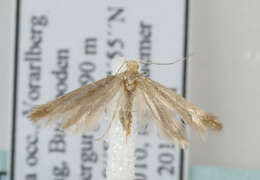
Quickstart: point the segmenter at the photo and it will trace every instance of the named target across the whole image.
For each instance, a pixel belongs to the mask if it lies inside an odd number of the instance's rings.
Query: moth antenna
[[[174,60],[173,62],[165,63],[152,62],[141,60],[142,59],[137,60],[137,62],[145,64],[149,64],[164,65],[169,65],[174,64],[178,62],[186,60],[190,57],[192,56],[190,55],[179,59]]]

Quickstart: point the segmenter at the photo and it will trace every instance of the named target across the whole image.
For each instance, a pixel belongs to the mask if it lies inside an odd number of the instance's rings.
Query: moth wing
[[[120,88],[121,84],[121,78],[117,75],[109,76],[105,78],[84,86],[64,95],[57,98],[45,104],[37,106],[33,108],[28,116],[34,123],[40,123],[45,122],[47,125],[59,122],[61,121],[61,129],[67,129],[71,127],[75,127],[77,131],[78,130],[84,131],[94,127],[98,124],[101,116],[106,106],[113,98],[117,93]]]
[[[188,146],[188,141],[186,140],[185,133],[184,125],[182,121],[178,119],[177,119],[176,115],[167,108],[161,101],[161,100],[154,96],[151,91],[144,86],[144,84],[138,84],[136,93],[140,96],[136,98],[139,99],[140,103],[143,102],[142,104],[143,108],[142,110],[138,109],[138,113],[143,114],[139,117],[139,121],[143,121],[143,118],[147,113],[146,109],[148,109],[151,114],[153,124],[157,127],[157,130],[160,136],[173,143],[176,139],[180,144],[184,148]]]
[[[177,93],[170,89],[151,79],[144,76],[141,76],[138,81],[139,81],[139,85],[150,99],[152,98],[159,102],[166,108],[180,116],[182,119],[201,135],[201,137],[205,137],[206,133],[208,129],[215,130],[221,130],[222,128],[222,124],[218,121],[217,117],[209,113],[205,112],[192,104],[180,95],[177,94]]]
[[[148,134],[153,131],[156,127],[152,125],[156,125],[155,124],[151,124],[151,119],[153,119],[153,116],[146,103],[144,97],[142,89],[139,89],[141,88],[137,86],[137,87],[134,100],[134,112],[136,112],[137,122],[138,128],[138,132],[142,134]]]

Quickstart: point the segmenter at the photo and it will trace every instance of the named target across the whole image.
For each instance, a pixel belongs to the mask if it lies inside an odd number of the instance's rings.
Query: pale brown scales
[[[132,111],[133,107],[134,94],[136,90],[137,84],[137,80],[138,68],[139,68],[138,64],[137,64],[130,61],[126,63],[127,67],[126,71],[122,73],[123,80],[124,86],[124,92],[123,92],[125,99],[126,100],[122,101],[122,106],[120,109],[119,114],[119,118],[124,130],[126,137],[130,134],[131,130],[131,126],[133,119]]]
[[[126,70],[120,73],[105,78],[88,85],[84,86],[45,104],[33,108],[28,116],[34,123],[44,122],[48,124],[61,121],[61,127],[64,129],[74,128],[78,131],[84,132],[93,128],[99,124],[101,116],[104,110],[108,108],[108,104],[115,100],[117,106],[113,110],[113,116],[110,122],[117,117],[120,122],[127,137],[131,132],[131,125],[133,120],[137,120],[142,121],[142,117],[146,112],[150,113],[152,117],[151,122],[155,124],[160,135],[164,137],[171,142],[177,140],[184,148],[189,144],[185,136],[185,130],[183,121],[189,125],[203,137],[205,136],[208,130],[216,130],[218,131],[222,129],[222,125],[215,116],[200,109],[175,92],[168,88],[139,73],[139,61],[125,61]],[[137,112],[139,115],[139,119],[133,119],[133,107],[138,107]],[[180,116],[182,120],[177,117]],[[108,109],[110,112],[112,109]]]

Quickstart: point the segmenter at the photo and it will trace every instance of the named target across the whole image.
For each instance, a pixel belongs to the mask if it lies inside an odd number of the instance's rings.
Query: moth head
[[[125,62],[126,64],[127,71],[136,72],[138,72],[139,66],[138,61],[127,61]]]

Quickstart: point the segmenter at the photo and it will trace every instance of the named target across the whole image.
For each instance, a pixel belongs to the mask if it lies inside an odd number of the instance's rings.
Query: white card
[[[151,60],[157,62],[168,62],[183,57],[185,48],[185,12],[186,6],[184,0],[167,0],[161,1],[151,0],[133,1],[112,0],[108,1],[102,0],[97,1],[83,0],[72,1],[50,0],[18,0],[17,45],[15,62],[16,66],[15,99],[13,139],[12,165],[11,180],[44,180],[48,179],[59,180],[70,180],[75,179],[88,180],[105,179],[105,171],[107,160],[107,144],[103,141],[94,141],[105,130],[101,127],[94,134],[82,134],[64,133],[54,128],[45,128],[32,125],[26,117],[28,110],[34,106],[46,102],[83,85],[104,77],[111,72],[111,60],[118,55],[136,59]],[[150,180],[154,179],[173,180],[182,180],[185,175],[184,154],[179,148],[169,145],[155,135],[145,135],[139,134],[136,155],[136,179]],[[153,79],[170,88],[176,89],[179,94],[183,93],[185,68],[183,62],[171,66],[143,65],[142,70]]]

